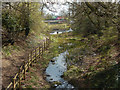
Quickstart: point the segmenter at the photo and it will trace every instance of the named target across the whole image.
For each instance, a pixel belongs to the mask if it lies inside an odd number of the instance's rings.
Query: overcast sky
[[[50,8],[51,9],[56,12],[53,12],[49,10],[46,8],[44,8],[44,12],[48,14],[49,12],[49,14],[60,15],[60,14],[62,11],[67,12],[69,7],[67,6],[69,5],[57,4],[53,4],[53,6],[52,6],[48,4],[48,5]]]
[[[49,10],[47,8],[44,8],[44,12],[48,14],[60,15],[61,11],[67,12],[69,8],[69,6],[68,5],[63,5],[63,3],[65,3],[67,1],[67,2],[80,2],[80,1],[84,1],[84,0],[55,0],[56,2],[58,2],[58,4],[53,4],[53,6],[51,6],[52,4],[47,3],[48,6],[54,11],[56,11],[56,12],[53,12]],[[119,2],[120,0],[103,0],[104,2]],[[94,2],[97,1],[97,2],[101,0],[86,0],[86,1]],[[51,0],[52,1],[52,0]],[[54,0],[53,1],[54,1]]]

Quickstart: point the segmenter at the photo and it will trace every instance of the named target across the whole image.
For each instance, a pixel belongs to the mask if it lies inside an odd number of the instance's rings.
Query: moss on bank
[[[30,69],[29,73],[28,71],[26,75],[26,79],[27,80],[23,81],[22,86],[22,88],[39,88],[44,90],[48,90],[46,89],[50,88],[50,84],[45,80],[44,73],[45,69],[47,66],[49,62],[48,59],[44,59],[43,57],[39,58],[38,57],[38,62],[34,63]]]
[[[69,47],[69,55],[67,58],[68,64],[68,68],[67,72],[64,73],[65,78],[73,85],[79,88],[87,88],[85,87],[92,88],[117,88],[119,87],[117,78],[118,73],[118,69],[119,65],[118,66],[119,58],[116,56],[120,54],[119,53],[117,50],[116,46],[113,44],[116,43],[116,40],[114,42],[110,43],[106,43],[106,41],[108,42],[108,40],[104,41],[102,39],[104,38],[100,38],[100,39],[95,36],[96,37],[92,38],[93,36],[94,35],[90,36],[88,37],[90,38],[82,38],[75,36],[73,36],[74,42],[72,42],[74,45],[74,47],[72,48]],[[101,41],[103,41],[103,43],[97,43]],[[79,38],[81,40],[79,40],[75,38]],[[111,39],[115,39],[116,38],[113,38]],[[114,51],[113,49],[114,47]],[[115,66],[117,67],[114,67]]]
[[[70,53],[68,54],[66,59],[68,64],[68,68],[67,72],[64,73],[64,78],[70,82],[70,83],[76,87],[81,88],[104,88],[102,87],[109,88],[118,88],[118,84],[117,77],[118,73],[117,72],[119,66],[118,63],[118,57],[119,53],[117,50],[117,46],[115,45],[116,41],[117,38],[112,38],[109,40],[104,36],[100,38],[99,39],[97,35],[92,35],[85,38],[86,37],[82,37],[79,35],[71,33],[63,33],[65,34],[61,34],[55,35],[52,37],[54,41],[56,41],[57,42],[53,44],[56,46],[56,44],[61,47],[62,50],[66,50]],[[53,53],[59,52],[60,48],[56,48],[57,51]],[[115,42],[110,42],[113,41]],[[117,67],[114,67],[115,66]]]

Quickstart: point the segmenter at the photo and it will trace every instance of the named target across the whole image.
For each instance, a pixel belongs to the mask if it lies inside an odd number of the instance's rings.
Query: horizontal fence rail
[[[31,67],[33,62],[37,62],[38,58],[40,58],[43,54],[43,53],[48,47],[50,42],[50,38],[46,38],[44,42],[42,43],[44,44],[36,48],[28,54],[28,60],[26,61],[24,61],[22,66],[20,66],[18,74],[17,72],[8,86],[7,86],[6,90],[10,90],[8,89],[13,88],[15,90],[17,88],[21,88],[21,80],[25,80],[26,76],[26,72],[28,72],[30,68]]]

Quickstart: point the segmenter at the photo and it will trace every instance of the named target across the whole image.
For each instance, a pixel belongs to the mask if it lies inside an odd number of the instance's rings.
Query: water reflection
[[[61,85],[55,84],[54,86],[57,88],[74,88],[74,87],[62,78],[63,73],[67,70],[67,64],[65,58],[68,53],[68,51],[64,51],[66,52],[60,53],[61,54],[57,57],[53,58],[54,59],[50,61],[48,67],[46,68],[46,72],[45,72],[47,77],[46,78],[48,82],[52,82],[51,83],[56,81],[61,83]]]
[[[67,32],[69,32],[74,31],[70,28],[69,30],[57,30],[50,33],[52,35],[57,34],[61,34]]]

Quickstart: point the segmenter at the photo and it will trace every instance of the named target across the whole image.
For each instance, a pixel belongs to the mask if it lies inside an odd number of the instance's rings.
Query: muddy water
[[[60,53],[58,57],[54,57],[53,60],[50,61],[48,67],[46,68],[46,72],[45,72],[47,77],[46,78],[47,81],[51,83],[58,82],[60,83],[58,85],[57,83],[53,85],[55,86],[53,87],[60,88],[65,88],[72,89],[75,87],[73,86],[67,82],[67,81],[62,78],[63,74],[67,69],[67,66],[66,59],[65,59],[67,54],[69,53],[66,51],[62,53]]]

